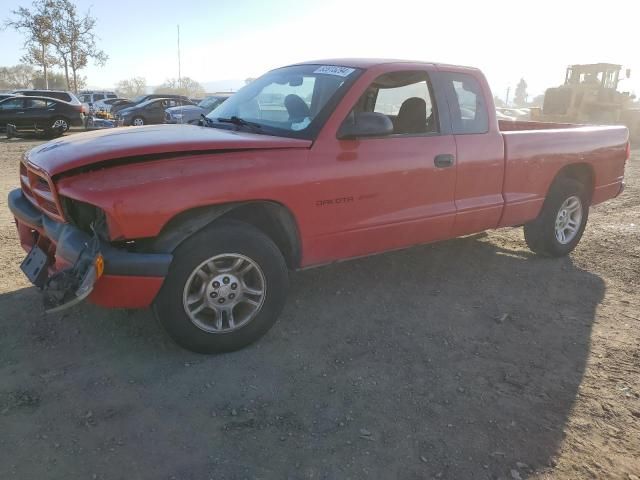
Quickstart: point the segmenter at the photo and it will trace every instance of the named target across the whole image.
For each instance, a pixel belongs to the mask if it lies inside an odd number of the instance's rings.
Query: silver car
[[[231,93],[221,93],[206,97],[196,105],[189,105],[167,108],[165,111],[165,123],[169,123],[174,124],[178,123],[191,124],[198,124],[203,114],[206,115],[225,101],[231,96]]]

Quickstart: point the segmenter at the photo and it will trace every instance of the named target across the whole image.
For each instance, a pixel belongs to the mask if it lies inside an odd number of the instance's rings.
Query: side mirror
[[[385,136],[393,134],[394,128],[393,124],[389,118],[384,114],[373,112],[361,112],[359,113],[351,113],[343,123],[338,132],[338,139],[354,139],[364,137],[372,137]]]

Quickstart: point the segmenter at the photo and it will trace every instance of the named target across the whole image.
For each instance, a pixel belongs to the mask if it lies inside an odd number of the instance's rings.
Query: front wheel
[[[288,273],[283,256],[271,239],[251,225],[233,221],[222,221],[195,234],[176,249],[170,271],[154,304],[154,310],[158,319],[170,336],[180,345],[189,350],[200,353],[228,352],[239,349],[255,341],[267,332],[275,322],[285,303],[288,285]]]
[[[132,119],[132,126],[143,126],[145,123],[145,121],[143,117],[137,116]]]
[[[579,242],[586,226],[589,210],[589,196],[584,185],[576,180],[564,178],[556,181],[552,187],[545,201],[538,219],[524,225],[524,234],[526,243],[532,251],[540,255],[557,257],[566,255],[573,251]]]

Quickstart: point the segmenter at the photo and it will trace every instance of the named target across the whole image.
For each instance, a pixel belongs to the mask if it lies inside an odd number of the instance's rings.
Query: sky
[[[485,72],[496,95],[504,98],[508,87],[512,95],[520,77],[527,81],[530,98],[562,83],[568,64],[605,62],[622,64],[633,72],[621,85],[622,90],[640,93],[640,58],[636,33],[640,24],[640,5],[636,6],[637,0],[609,0],[595,3],[582,0],[537,0],[533,1],[471,0],[428,1],[399,0],[378,2],[371,0],[244,0],[228,1],[127,0],[95,1],[75,0],[81,12],[90,9],[97,22],[99,45],[110,57],[105,67],[91,66],[84,71],[90,86],[111,88],[120,80],[136,76],[146,77],[148,86],[161,84],[165,79],[178,76],[177,28],[180,24],[181,73],[203,83],[214,82],[217,89],[237,87],[244,78],[257,76],[272,68],[300,61],[327,58],[362,57],[398,58],[458,64],[479,67]],[[23,37],[14,31],[0,30],[0,66],[17,65],[22,54]],[[0,0],[2,21],[16,7],[29,5],[31,0]]]

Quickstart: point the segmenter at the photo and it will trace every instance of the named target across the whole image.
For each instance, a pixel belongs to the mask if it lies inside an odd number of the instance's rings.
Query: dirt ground
[[[627,169],[627,188],[622,197],[593,209],[585,235],[574,255],[564,259],[541,259],[528,252],[520,229],[508,229],[292,274],[291,297],[279,322],[260,342],[237,353],[203,357],[179,349],[164,335],[149,311],[106,311],[87,304],[54,316],[44,316],[38,291],[27,283],[17,267],[23,257],[6,203],[6,194],[18,185],[18,160],[36,141],[0,141],[0,479],[395,479],[639,479],[640,471],[640,151],[636,151]]]

